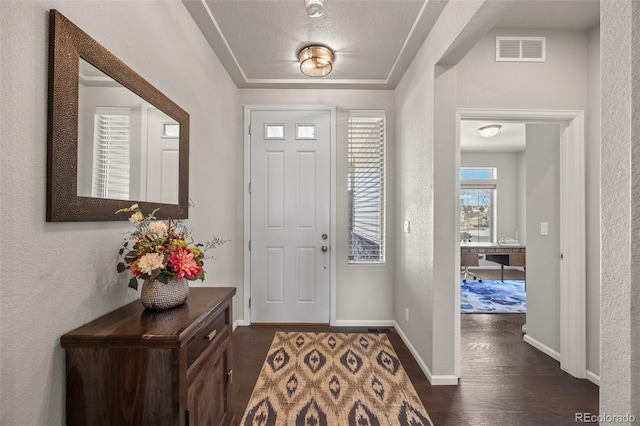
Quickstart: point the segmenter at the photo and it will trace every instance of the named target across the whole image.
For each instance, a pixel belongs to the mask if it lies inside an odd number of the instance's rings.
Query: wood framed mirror
[[[115,215],[116,210],[137,203],[147,215],[157,208],[157,219],[188,219],[189,137],[189,115],[181,108],[96,41],[53,8],[50,14],[47,150],[47,203],[46,220],[50,222],[71,221],[107,221],[128,220],[128,215]]]

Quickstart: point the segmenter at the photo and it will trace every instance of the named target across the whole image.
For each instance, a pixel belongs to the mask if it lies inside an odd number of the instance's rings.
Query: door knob
[[[326,246],[322,246],[321,249],[322,252],[326,252],[328,251],[328,247]]]

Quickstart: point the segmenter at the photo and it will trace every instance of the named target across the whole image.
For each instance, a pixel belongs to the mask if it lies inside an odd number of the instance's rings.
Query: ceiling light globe
[[[300,71],[304,74],[311,77],[322,77],[327,75],[332,71],[333,53],[329,48],[322,46],[308,46],[299,51],[298,58],[300,62]]]

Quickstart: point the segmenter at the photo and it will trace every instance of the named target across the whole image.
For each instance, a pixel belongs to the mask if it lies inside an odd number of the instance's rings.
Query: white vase
[[[160,310],[172,308],[184,304],[189,294],[188,280],[184,278],[180,280],[172,280],[165,284],[157,280],[145,280],[142,287],[141,296],[142,305],[146,308],[152,310]]]

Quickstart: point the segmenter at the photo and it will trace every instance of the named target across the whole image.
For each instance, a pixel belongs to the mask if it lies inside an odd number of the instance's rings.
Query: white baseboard
[[[524,334],[524,341],[559,362],[560,362],[561,357],[560,353],[556,351],[544,344],[533,338],[528,334]]]
[[[561,354],[533,338],[528,334],[524,334],[524,341],[528,343],[537,349],[541,351],[555,360],[560,362],[561,358]],[[586,378],[593,383],[599,387],[600,376],[588,370],[586,372]]]
[[[332,326],[345,327],[393,327],[395,323],[393,320],[335,320]]]
[[[398,324],[394,321],[394,327],[401,338],[424,373],[431,385],[458,385],[458,377],[454,375],[433,375],[428,367],[415,348],[411,343]]]
[[[336,320],[330,325],[341,327],[373,327],[377,328],[382,327],[394,327],[396,321],[390,320]],[[243,319],[238,319],[233,324],[233,331],[239,326],[243,326],[247,325]]]
[[[232,331],[236,331],[234,330],[239,326],[244,326],[244,320],[238,319],[240,320],[236,320],[233,324]]]
[[[599,386],[600,380],[600,376],[588,370],[586,371],[587,379],[596,385]]]

